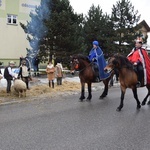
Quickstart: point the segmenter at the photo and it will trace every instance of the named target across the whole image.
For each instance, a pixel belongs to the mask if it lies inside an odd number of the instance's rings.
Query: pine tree
[[[83,51],[85,47],[84,48],[83,42],[84,44],[84,40],[82,36],[82,25],[81,25],[83,18],[82,13],[81,15],[75,14],[74,13],[72,8],[68,0],[52,0],[52,4],[51,19],[48,23],[47,25],[49,29],[48,32],[48,33],[51,38],[49,38],[49,43],[54,46],[52,47],[51,48],[51,53],[55,53],[57,56],[58,57],[68,57],[70,54],[80,52],[78,51]]]
[[[113,5],[111,19],[114,25],[114,29],[116,33],[115,40],[117,43],[118,41],[117,50],[117,51],[123,54],[123,53],[125,54],[129,53],[129,52],[133,46],[133,42],[139,34],[136,33],[139,28],[138,23],[138,22],[140,19],[140,15],[138,15],[138,11],[134,11],[134,6],[132,6],[132,3],[128,0],[121,0],[117,2],[116,1],[116,5]]]
[[[105,14],[103,14],[103,12],[99,5],[96,8],[93,4],[90,8],[90,9],[87,16],[86,15],[84,26],[84,30],[86,42],[88,46],[87,54],[91,48],[93,39],[94,40],[98,40],[100,44],[100,46],[103,50],[105,55],[108,55],[113,49],[113,45],[110,43],[113,43],[113,38],[112,38],[114,34],[113,28],[113,24],[111,22],[109,15]]]
[[[56,58],[57,57],[61,57],[61,59],[66,59],[68,62],[68,58],[70,54],[81,51],[84,51],[85,48],[84,43],[84,39],[82,36],[82,25],[83,15],[74,14],[73,10],[68,0],[43,0],[42,2],[41,0],[41,4],[35,11],[36,13],[30,13],[31,21],[26,24],[28,25],[21,24],[21,25],[24,30],[28,35],[28,39],[30,43],[32,49],[28,49],[28,53],[33,54],[38,54],[38,55],[42,61],[47,61],[48,57],[50,60],[54,54]]]

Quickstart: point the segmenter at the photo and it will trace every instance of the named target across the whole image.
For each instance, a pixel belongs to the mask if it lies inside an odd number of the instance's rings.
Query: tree
[[[116,33],[115,40],[117,43],[118,41],[117,50],[118,52],[126,54],[130,52],[129,51],[133,46],[133,41],[138,37],[136,36],[140,36],[140,33],[137,33],[137,32],[140,27],[138,26],[138,22],[140,19],[140,15],[138,15],[138,10],[134,11],[134,6],[132,6],[132,3],[128,0],[121,0],[117,2],[116,1],[116,5],[113,5],[111,17],[111,19],[114,25],[114,29]]]
[[[40,58],[40,60],[44,61],[48,59],[48,55],[50,60],[54,54],[56,58],[57,57],[68,57],[71,53],[75,53],[75,52],[84,50],[84,40],[82,36],[81,37],[82,27],[81,23],[83,19],[82,13],[81,15],[74,14],[73,10],[68,0],[46,0],[42,1],[40,6],[36,8],[35,13],[30,13],[31,21],[26,24],[28,25],[21,24],[21,25],[24,30],[28,35],[28,39],[30,43],[32,49],[28,50],[28,53],[33,54],[37,53]]]
[[[52,0],[52,4],[51,19],[48,23],[47,21],[48,33],[48,43],[51,43],[51,47],[50,49],[51,53],[55,53],[56,57],[67,57],[67,60],[70,54],[79,52],[84,50],[84,44],[83,46],[84,40],[81,34],[82,30],[82,25],[81,25],[83,18],[82,13],[81,15],[75,14],[74,13],[72,8],[68,0]]]
[[[91,48],[92,44],[91,46],[93,40],[98,40],[100,44],[101,47],[106,55],[108,55],[109,51],[113,49],[113,45],[110,43],[113,43],[113,38],[111,37],[114,37],[113,24],[111,22],[109,15],[105,14],[103,14],[103,12],[99,5],[96,8],[93,4],[90,8],[90,9],[87,16],[85,18],[84,27],[84,31],[86,42],[88,46],[87,54]]]

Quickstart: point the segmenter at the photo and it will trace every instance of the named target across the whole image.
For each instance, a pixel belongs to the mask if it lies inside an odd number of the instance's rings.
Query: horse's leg
[[[150,97],[149,100],[147,104],[148,105],[150,105]]]
[[[124,107],[123,106],[124,97],[126,89],[125,88],[121,88],[121,99],[120,104],[117,108],[116,111],[122,111],[120,110]]]
[[[85,91],[85,83],[83,82],[81,82],[81,95],[79,99],[81,100],[79,101],[83,101],[84,98],[85,100],[85,95],[84,97]]]
[[[90,101],[92,97],[91,82],[89,82],[88,84],[87,82],[88,88],[88,95],[87,100]]]
[[[107,96],[108,92],[108,84],[110,79],[105,79],[107,80],[103,80],[104,86],[104,90],[100,97],[98,98],[101,99],[102,99]]]
[[[142,102],[142,105],[145,105],[148,97],[149,97],[150,93],[150,87],[147,86],[148,92],[146,96]],[[150,99],[147,104],[148,105],[150,105]]]
[[[137,92],[137,88],[136,87],[132,89],[135,100],[136,98],[137,105],[137,109],[140,109],[141,107],[140,102],[138,98]]]

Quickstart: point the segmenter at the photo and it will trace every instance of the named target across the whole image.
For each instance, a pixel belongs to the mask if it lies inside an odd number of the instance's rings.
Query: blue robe
[[[103,52],[99,46],[95,49],[93,48],[92,48],[89,54],[89,59],[90,61],[94,61],[97,65],[99,69],[99,76],[100,80],[103,80],[109,77],[110,75],[110,73],[106,73],[105,74],[104,69],[106,66],[106,62],[104,57]]]

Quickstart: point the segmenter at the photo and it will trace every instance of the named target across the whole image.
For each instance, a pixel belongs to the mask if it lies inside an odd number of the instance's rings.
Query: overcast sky
[[[119,0],[70,0],[70,3],[73,8],[75,12],[80,13],[87,14],[88,11],[92,5],[93,3],[95,7],[99,5],[102,9],[104,14],[106,11],[109,14],[111,14],[111,12],[113,5],[116,5],[116,2]],[[141,17],[140,21],[145,20],[150,27],[150,18],[149,14],[150,4],[150,0],[129,0],[132,4],[134,7],[134,11],[138,10],[141,15]],[[149,45],[150,43],[150,33],[147,35],[149,35],[148,42]]]

